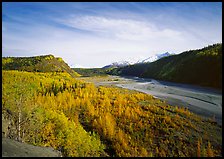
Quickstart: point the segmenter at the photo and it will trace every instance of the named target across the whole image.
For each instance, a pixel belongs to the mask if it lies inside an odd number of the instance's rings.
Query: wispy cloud
[[[109,18],[101,16],[96,16],[87,15],[83,16],[72,16],[68,19],[64,19],[60,21],[69,26],[83,30],[91,31],[99,35],[104,36],[111,36],[111,38],[116,38],[121,39],[138,41],[139,40],[147,40],[155,38],[170,38],[178,36],[181,36],[181,32],[173,30],[168,28],[164,29],[159,29],[153,24],[149,22],[135,20],[129,19],[121,19]]]

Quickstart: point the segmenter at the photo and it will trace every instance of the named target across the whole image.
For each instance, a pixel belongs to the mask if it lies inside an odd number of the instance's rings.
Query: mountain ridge
[[[45,55],[28,57],[2,57],[2,69],[5,70],[15,70],[33,72],[66,72],[70,74],[71,76],[76,77],[74,76],[79,76],[79,74],[70,68],[67,63],[65,63],[63,59],[59,57],[54,57],[54,55],[50,54],[49,55]]]
[[[102,66],[103,69],[110,68],[115,68],[122,67],[130,65],[131,64],[127,61],[121,61],[117,62],[114,62],[110,64],[103,67]]]
[[[174,55],[173,53],[166,52],[164,53],[158,53],[154,55],[142,60],[138,60],[137,62],[131,62],[124,60],[126,61],[122,61],[114,62],[108,65],[106,65],[102,67],[103,69],[112,68],[116,68],[123,67],[131,65],[144,63],[153,62],[160,59],[161,58],[169,56]]]
[[[134,64],[140,63],[144,63],[153,62],[162,58],[165,57],[170,56],[175,54],[172,53],[167,52],[163,53],[159,53],[149,57],[143,60],[139,60]]]

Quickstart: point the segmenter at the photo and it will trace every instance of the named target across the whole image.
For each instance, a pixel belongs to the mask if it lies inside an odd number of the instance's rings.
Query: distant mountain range
[[[122,67],[130,65],[130,62],[126,61],[121,61],[117,62],[113,62],[112,64],[107,65],[103,67],[104,69],[109,68],[115,68]]]
[[[150,57],[143,60],[140,60],[136,62],[136,64],[139,63],[144,63],[153,62],[162,58],[165,57],[172,55],[174,55],[174,54],[167,52],[163,53],[156,54],[152,56],[150,56]]]
[[[132,63],[134,62],[123,61],[115,62],[111,64],[107,65],[103,67],[104,69],[109,68],[117,68],[126,66],[136,64],[146,63],[153,62],[162,58],[165,57],[172,55],[174,55],[168,52],[164,52],[166,53],[159,53],[154,55],[142,60],[137,60],[139,61]]]

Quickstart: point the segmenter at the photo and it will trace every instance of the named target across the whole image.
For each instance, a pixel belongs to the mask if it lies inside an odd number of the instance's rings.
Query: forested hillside
[[[91,83],[86,83],[73,78],[68,73],[56,72],[42,73],[38,72],[10,71],[2,70],[2,132],[5,137],[40,146],[50,146],[57,150],[61,151],[63,156],[149,156],[155,156],[159,157],[163,156],[176,157],[186,156],[190,157],[195,156],[221,156],[222,142],[222,127],[217,125],[214,119],[203,119],[185,109],[175,106],[171,106],[157,99],[150,95],[124,89],[113,87],[96,87]]]
[[[89,76],[100,76],[107,75],[107,69],[105,68],[71,68],[76,72],[80,74],[80,75],[88,77]]]
[[[34,72],[66,72],[73,76],[79,76],[79,74],[75,72],[69,67],[67,63],[64,62],[62,58],[56,58],[52,55],[47,55],[43,56],[25,57],[2,57],[2,69],[5,70],[16,70]]]
[[[151,63],[133,65],[121,68],[114,69],[109,72],[110,74],[123,75],[140,76],[138,77],[152,78],[162,80],[175,82],[192,84],[211,87],[222,89],[222,44],[215,44],[201,49],[187,51],[177,55],[172,55]]]

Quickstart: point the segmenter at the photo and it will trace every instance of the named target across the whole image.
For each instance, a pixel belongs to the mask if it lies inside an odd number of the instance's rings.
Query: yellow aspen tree
[[[197,142],[197,157],[201,157],[201,138],[199,138]]]
[[[214,155],[210,142],[208,140],[207,153],[207,157],[214,157]]]

